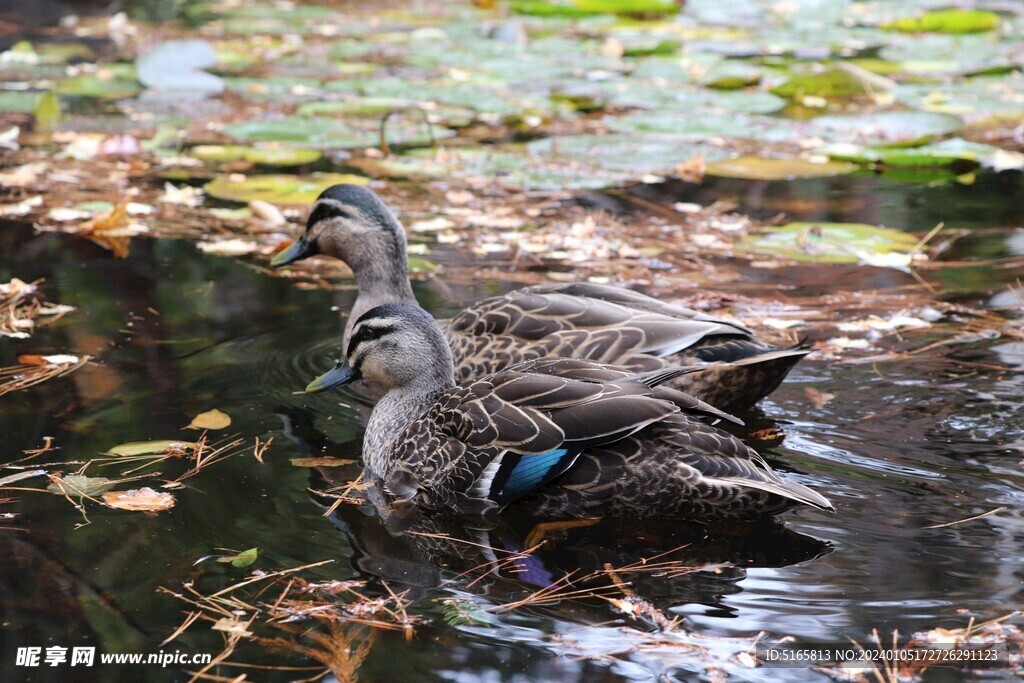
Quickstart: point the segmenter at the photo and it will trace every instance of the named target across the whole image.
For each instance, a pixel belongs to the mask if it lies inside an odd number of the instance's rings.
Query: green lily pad
[[[1000,152],[999,148],[985,144],[972,142],[957,137],[934,144],[911,148],[891,147],[867,147],[839,144],[826,146],[818,150],[831,158],[866,165],[880,164],[886,166],[912,168],[938,168],[964,164],[974,166],[980,165]]]
[[[373,125],[379,125],[380,118],[393,112],[395,116],[402,112],[407,112],[416,119],[425,116],[428,121],[435,124],[457,127],[468,125],[477,117],[472,108],[432,103],[428,106],[420,107],[418,100],[396,97],[355,97],[344,101],[316,101],[303,104],[298,107],[297,114],[309,117],[352,117],[375,118]]]
[[[362,116],[381,116],[393,111],[415,105],[415,100],[393,97],[362,97],[343,101],[316,101],[303,104],[297,109],[297,113],[303,116],[311,117],[341,115]]]
[[[851,64],[842,63],[821,72],[795,76],[783,84],[772,89],[771,92],[782,97],[793,98],[808,96],[835,97],[851,97],[891,91],[896,86],[893,81]]]
[[[911,234],[891,229],[864,224],[844,223],[791,223],[772,229],[766,233],[750,235],[740,245],[741,249],[762,254],[776,255],[795,260],[823,263],[856,263],[864,261],[878,260],[888,255],[902,256],[908,254],[918,244],[918,238]]]
[[[378,138],[368,131],[360,131],[345,123],[335,119],[296,117],[289,117],[284,119],[276,120],[252,121],[226,126],[224,132],[231,137],[242,140],[257,141],[291,142],[316,147],[343,148],[373,146],[378,142]]]
[[[41,63],[64,64],[73,59],[92,61],[96,59],[96,54],[90,47],[81,43],[42,43],[34,47]]]
[[[869,145],[908,146],[920,145],[936,137],[949,135],[963,128],[963,122],[957,117],[949,114],[915,111],[890,111],[852,115],[831,115],[818,117],[811,122],[810,127],[814,133],[831,140],[856,142]]]
[[[679,12],[679,5],[673,0],[513,0],[512,5],[513,11],[520,14],[555,17],[581,17],[599,14],[611,14],[633,16],[669,16]]]
[[[55,92],[62,95],[106,99],[123,99],[136,96],[142,89],[138,83],[120,78],[102,78],[93,74],[85,74],[63,80],[56,85]]]
[[[799,158],[782,159],[744,156],[707,164],[706,174],[712,176],[744,179],[777,181],[838,176],[851,173],[858,168],[854,164],[836,161],[817,163]]]
[[[351,184],[367,185],[369,181],[366,177],[349,174],[323,173],[315,173],[308,176],[280,175],[252,175],[236,181],[228,177],[218,177],[204,186],[204,191],[209,195],[218,199],[242,202],[261,200],[281,205],[305,205],[312,204],[320,193],[332,185],[344,183]]]
[[[985,10],[945,9],[927,12],[918,17],[906,17],[898,19],[886,25],[886,29],[907,33],[931,32],[955,34],[961,34],[985,32],[998,27],[1000,20],[999,15],[994,12]]]
[[[762,78],[761,70],[743,63],[724,63],[710,71],[702,81],[702,85],[708,88],[719,90],[737,90],[759,84]]]
[[[313,163],[322,157],[322,153],[317,150],[297,148],[263,147],[249,147],[241,145],[200,145],[192,148],[189,152],[190,156],[206,161],[214,161],[219,162],[240,160],[260,164],[275,166],[295,166]]]
[[[38,100],[32,112],[38,129],[47,130],[54,128],[60,122],[62,113],[61,103],[58,97],[53,92],[47,92]]]
[[[682,42],[675,40],[664,40],[652,43],[648,41],[641,43],[628,44],[623,47],[623,56],[626,57],[636,58],[662,56],[672,56],[678,54],[682,47]]]
[[[9,113],[32,113],[45,93],[38,91],[0,91],[0,112]]]

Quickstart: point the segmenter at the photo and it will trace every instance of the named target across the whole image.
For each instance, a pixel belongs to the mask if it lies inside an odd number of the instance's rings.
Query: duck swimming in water
[[[536,286],[489,298],[467,307],[450,320],[439,322],[453,353],[456,379],[469,379],[497,371],[513,363],[548,357],[576,358],[620,366],[636,372],[648,372],[676,365],[704,365],[706,371],[675,377],[670,385],[731,413],[747,409],[774,390],[793,366],[811,350],[802,346],[778,347],[759,340],[748,328],[663,302],[630,290],[586,283]],[[313,206],[304,235],[270,262],[276,268],[319,254],[341,259],[352,268],[359,291],[345,328],[343,343],[347,348],[356,321],[370,309],[388,302],[417,303],[408,276],[405,231],[394,215],[373,191],[357,185],[336,185],[324,191]]]
[[[452,352],[433,317],[414,304],[399,302],[377,306],[359,317],[352,328],[346,360],[308,385],[307,392],[321,391],[364,378],[377,383],[386,392],[372,411],[363,445],[363,462],[368,479],[382,487],[390,502],[466,514],[490,514],[525,498],[535,513],[563,517],[622,516],[665,516],[706,520],[745,519],[780,512],[799,504],[831,510],[830,501],[810,488],[777,475],[758,454],[731,435],[703,422],[735,419],[700,400],[667,386],[672,380],[699,372],[700,368],[669,367],[639,374],[581,359],[540,358],[456,384]]]

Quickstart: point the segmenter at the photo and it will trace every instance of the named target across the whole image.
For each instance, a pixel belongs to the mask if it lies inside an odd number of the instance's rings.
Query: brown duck
[[[647,372],[678,365],[706,365],[704,372],[682,375],[669,384],[728,412],[746,410],[775,389],[793,366],[811,350],[801,345],[778,347],[760,340],[749,329],[625,289],[584,283],[534,286],[486,299],[464,309],[449,321],[438,321],[453,352],[456,380],[470,379],[498,371],[514,363],[548,357],[576,358],[620,366],[634,372]],[[355,321],[375,306],[392,302],[417,303],[408,278],[405,231],[394,215],[373,191],[356,185],[334,185],[319,196],[308,219],[305,234],[270,262],[277,268],[318,254],[341,259],[353,270],[359,292],[345,328],[343,343],[347,349]]]

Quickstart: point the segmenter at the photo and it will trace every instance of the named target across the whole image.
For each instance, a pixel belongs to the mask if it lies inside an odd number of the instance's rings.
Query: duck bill
[[[296,240],[290,246],[274,255],[270,263],[272,267],[281,267],[310,257],[316,255],[318,251],[314,243],[310,242],[305,235]]]
[[[337,364],[334,368],[309,383],[305,390],[306,393],[316,393],[328,390],[338,386],[341,386],[352,383],[360,378],[359,371],[352,369],[347,360]]]

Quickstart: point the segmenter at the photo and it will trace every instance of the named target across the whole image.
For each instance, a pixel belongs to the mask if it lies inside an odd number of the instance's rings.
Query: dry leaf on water
[[[214,409],[197,415],[188,426],[188,428],[195,429],[205,429],[216,430],[225,428],[230,425],[232,421],[229,415],[217,409]]]
[[[133,511],[157,511],[169,509],[174,506],[175,502],[173,495],[164,492],[160,492],[148,487],[124,491],[109,491],[103,494],[103,501],[108,507]]]
[[[127,229],[129,225],[127,206],[126,202],[120,202],[109,212],[88,221],[79,226],[78,232],[82,234],[100,246],[113,252],[115,257],[124,259],[128,257],[129,253],[131,234]]]
[[[156,440],[158,441],[130,442],[118,445],[108,450],[107,455],[124,456],[134,456],[167,453],[176,455],[183,454],[188,450],[195,447],[196,443],[177,440]]]

